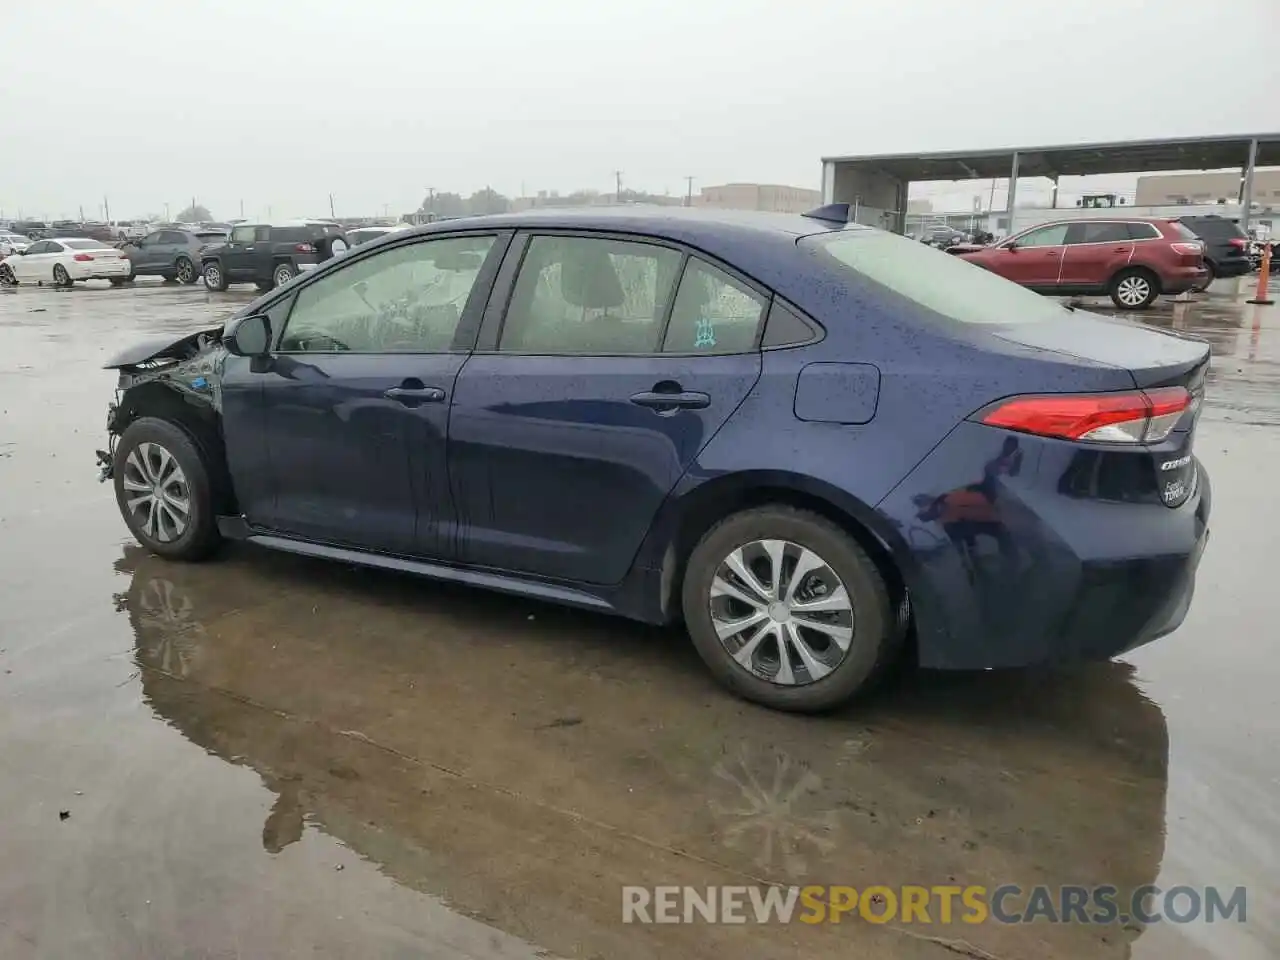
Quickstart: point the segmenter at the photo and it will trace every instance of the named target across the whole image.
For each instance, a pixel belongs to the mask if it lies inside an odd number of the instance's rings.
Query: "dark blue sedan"
[[[891,234],[847,223],[838,208],[798,217],[634,208],[551,211],[444,222],[375,240],[256,300],[221,328],[125,352],[108,365],[121,373],[102,462],[128,526],[142,544],[163,557],[198,560],[228,536],[303,554],[416,573],[659,623],[680,620],[718,680],[746,698],[791,711],[828,709],[866,687],[886,665],[908,652],[928,667],[971,669],[1109,657],[1174,630],[1187,612],[1210,511],[1209,479],[1191,452],[1209,356],[1206,344],[1060,305],[951,256]]]

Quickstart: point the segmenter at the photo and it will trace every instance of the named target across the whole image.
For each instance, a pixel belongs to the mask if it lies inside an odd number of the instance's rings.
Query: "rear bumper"
[[[1177,267],[1167,270],[1161,277],[1161,289],[1163,293],[1174,295],[1194,289],[1204,284],[1210,274],[1206,267]]]
[[[71,261],[66,264],[68,274],[73,280],[107,279],[127,277],[131,275],[132,269],[130,262],[126,259],[121,258],[117,260],[102,262],[97,261],[87,262],[81,262]]]
[[[1213,266],[1215,275],[1220,278],[1232,278],[1248,274],[1252,271],[1253,266],[1247,257],[1236,258],[1214,261]]]
[[[1077,453],[1070,444],[1017,436],[1021,465],[1017,477],[989,466],[1010,461],[1003,449],[1010,433],[968,422],[956,429],[878,508],[905,535],[907,552],[898,558],[912,596],[921,665],[934,668],[982,669],[1109,658],[1172,632],[1180,625],[1192,602],[1197,568],[1207,541],[1211,494],[1208,476],[1197,461],[1195,492],[1176,509],[1157,502],[1123,503],[1073,496],[1062,482]],[[938,512],[938,497],[958,492],[964,505],[990,500],[990,509]]]

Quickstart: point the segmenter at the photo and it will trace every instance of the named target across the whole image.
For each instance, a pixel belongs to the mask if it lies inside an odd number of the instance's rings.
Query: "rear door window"
[[[598,237],[541,235],[532,237],[522,262],[500,336],[498,349],[503,352],[549,355],[587,355],[606,356],[658,353],[662,329],[683,258],[680,252],[655,244]]]
[[[1130,238],[1127,224],[1122,222],[1100,222],[1080,221],[1070,226],[1067,236],[1067,244],[1077,244],[1129,242]]]
[[[765,300],[749,287],[722,271],[696,258],[690,258],[680,283],[663,343],[662,352],[720,355],[749,352],[754,349],[766,306]]]
[[[951,321],[969,324],[1022,324],[1063,318],[1068,313],[1062,305],[955,256],[895,234],[871,229],[848,229],[801,238],[800,247],[822,250],[853,282],[874,284]],[[1060,224],[1063,237],[1067,227]]]

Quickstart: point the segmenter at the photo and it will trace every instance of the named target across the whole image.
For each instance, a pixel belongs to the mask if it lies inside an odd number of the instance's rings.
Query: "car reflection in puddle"
[[[1051,673],[911,674],[869,700],[826,718],[776,714],[735,700],[710,685],[680,636],[586,614],[243,548],[205,566],[172,564],[128,546],[116,568],[131,580],[118,600],[134,629],[142,695],[156,715],[205,751],[256,772],[276,798],[264,822],[242,827],[270,855],[280,854],[313,828],[337,838],[405,886],[440,897],[455,910],[567,955],[638,956],[732,950],[738,955],[844,956],[876,937],[957,939],[998,956],[1127,956],[1138,926],[932,926],[903,932],[850,924],[797,930],[777,927],[623,926],[620,906],[622,885],[807,884],[1113,884],[1123,891],[1156,881],[1163,851],[1168,744],[1163,713],[1137,689],[1132,666],[1110,662]]]

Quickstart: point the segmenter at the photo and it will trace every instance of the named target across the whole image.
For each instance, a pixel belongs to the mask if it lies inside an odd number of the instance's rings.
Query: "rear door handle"
[[[445,399],[445,391],[439,388],[431,387],[395,387],[387,390],[382,394],[385,398],[406,404],[441,402]]]
[[[632,403],[660,411],[674,411],[678,409],[706,409],[710,404],[710,396],[705,393],[688,391],[676,392],[663,392],[651,391],[634,394],[630,399]]]

